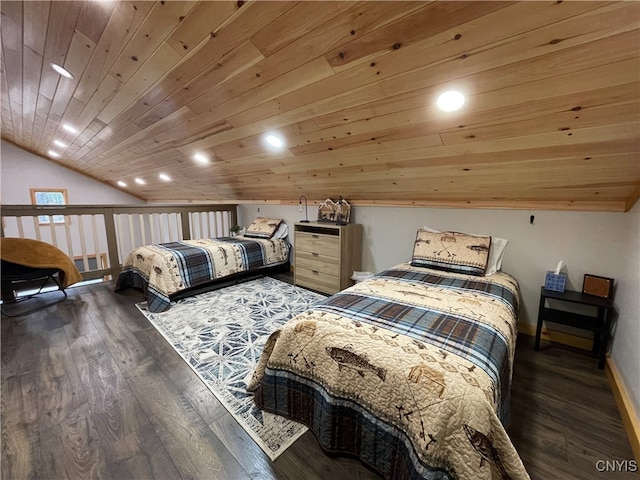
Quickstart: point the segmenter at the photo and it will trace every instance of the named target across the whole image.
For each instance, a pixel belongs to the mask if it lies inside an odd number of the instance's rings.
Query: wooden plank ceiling
[[[29,151],[115,186],[118,180],[128,183],[124,190],[148,201],[217,201],[297,203],[301,194],[314,201],[343,196],[354,204],[577,209],[622,211],[630,209],[640,196],[640,6],[639,2],[548,1],[526,2],[359,2],[163,1],[2,2],[2,137]],[[453,113],[440,112],[434,104],[438,94],[454,87],[468,95],[463,109]],[[266,132],[280,132],[287,146],[280,151],[269,151],[263,139]],[[49,64],[63,65],[74,78],[60,77]],[[208,156],[209,163],[202,165],[192,159],[196,152]],[[63,124],[72,125],[78,133],[64,131]],[[172,178],[168,183],[159,179],[160,172]]]

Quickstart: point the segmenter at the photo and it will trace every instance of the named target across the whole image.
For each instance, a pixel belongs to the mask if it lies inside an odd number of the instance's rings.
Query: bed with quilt
[[[209,285],[219,280],[248,273],[259,273],[273,267],[288,265],[290,246],[286,240],[287,226],[280,220],[257,218],[243,235],[210,239],[200,239],[142,246],[135,249],[127,256],[117,280],[115,290],[131,287],[139,288],[144,291],[150,312],[160,312],[169,309],[171,300],[198,287]]]
[[[519,296],[517,281],[507,273],[488,271],[491,238],[445,232],[418,230],[412,262],[397,265],[324,300],[291,320],[270,336],[248,386],[259,408],[306,424],[326,451],[356,456],[387,479],[525,479],[529,477],[505,430],[509,417],[510,386],[516,339]]]

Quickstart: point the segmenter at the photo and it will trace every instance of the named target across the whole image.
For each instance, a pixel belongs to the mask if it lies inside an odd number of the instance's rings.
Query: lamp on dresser
[[[300,196],[299,201],[299,212],[302,212],[303,201],[304,199],[304,204],[305,218],[304,220],[300,220],[301,223],[311,223],[308,219],[307,202],[307,200],[305,196]]]

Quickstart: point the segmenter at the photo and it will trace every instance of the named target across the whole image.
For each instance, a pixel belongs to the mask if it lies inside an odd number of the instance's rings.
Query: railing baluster
[[[41,241],[40,228],[39,224],[39,220],[38,216],[34,216],[36,217],[33,217],[33,220],[36,239],[37,240]]]
[[[176,241],[178,240],[177,235],[177,231],[175,238],[173,235],[173,229],[172,227],[175,221],[175,214],[171,213],[169,214],[168,215],[168,225],[169,237],[170,241]]]
[[[165,222],[164,221],[165,215],[164,213],[160,213],[159,216],[159,227],[160,239],[160,243],[165,243],[164,238],[164,229],[163,227]]]
[[[20,216],[15,218],[19,221],[17,223],[18,237],[21,238],[25,238],[24,234],[24,230],[23,219],[25,217]]]
[[[133,222],[133,214],[128,214],[127,216],[128,218],[129,234],[131,249],[136,248],[137,245],[135,240],[135,236]]]
[[[48,217],[50,220],[49,225],[49,229],[51,233],[51,244],[59,248],[57,240],[56,227],[54,221],[54,216],[52,215]]]
[[[120,271],[120,265],[122,260],[119,258],[120,254],[118,247],[118,236],[115,219],[118,215],[114,215],[112,207],[104,208],[103,215],[107,245],[108,261],[110,271],[112,279],[116,279]]]
[[[71,221],[72,217],[76,217],[76,224],[77,222],[77,215],[73,216],[69,216],[69,222],[65,222],[64,227],[67,244],[67,252],[69,256],[72,260],[74,259],[73,244],[72,245],[71,230]]]
[[[141,235],[141,242],[142,246],[147,244],[146,240],[145,227],[144,223],[145,217],[145,215],[141,214],[138,216],[139,220]]]
[[[81,249],[83,264],[85,271],[89,271],[89,265],[86,244],[84,226],[83,219],[83,215],[78,215],[78,222],[79,234]]]
[[[101,264],[100,260],[102,252],[101,253],[100,247],[99,236],[98,236],[96,220],[96,215],[90,215],[91,221],[93,238],[94,250],[96,257],[96,269],[105,268]]]
[[[200,238],[206,238],[209,234],[208,217],[207,212],[200,212],[200,215],[202,227],[201,236]]]
[[[119,263],[122,263],[126,255],[123,243],[125,237],[122,225],[122,218],[124,214],[115,215],[117,220],[116,225],[116,238],[118,239],[118,243]]]
[[[156,243],[155,226],[155,225],[156,214],[154,213],[151,214],[150,215],[150,227],[151,239],[151,243],[154,244]]]

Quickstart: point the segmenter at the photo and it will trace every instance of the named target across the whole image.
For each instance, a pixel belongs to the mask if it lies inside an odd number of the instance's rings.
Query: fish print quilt
[[[238,236],[213,239],[201,239],[150,245],[135,248],[126,258],[116,284],[116,290],[128,287],[134,287],[142,289],[147,297],[148,307],[151,312],[160,312],[169,308],[171,295],[189,288],[204,284],[210,281],[246,271],[287,262],[289,249],[285,239],[252,239]]]
[[[390,269],[334,295],[294,318],[270,336],[248,386],[258,407],[303,423],[311,428],[324,450],[355,455],[388,479],[529,479],[528,475],[505,430],[509,415],[509,396],[516,337],[519,294],[516,279],[501,272],[485,277],[439,271],[405,263]]]

